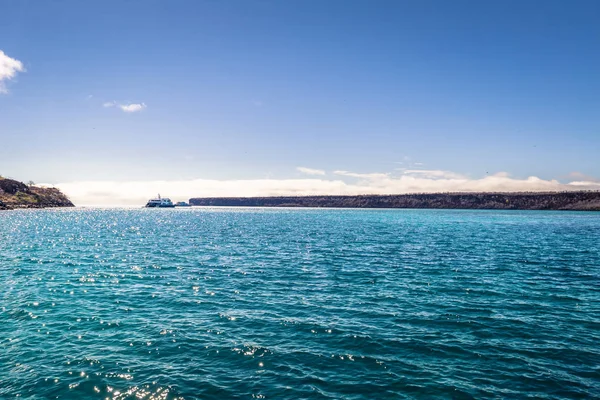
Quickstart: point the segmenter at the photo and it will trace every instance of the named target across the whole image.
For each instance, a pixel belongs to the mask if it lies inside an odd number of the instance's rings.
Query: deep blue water
[[[550,212],[407,210],[192,209],[164,210],[48,210],[0,212],[0,398],[126,399],[217,398],[315,398],[591,398],[600,396],[600,213]]]

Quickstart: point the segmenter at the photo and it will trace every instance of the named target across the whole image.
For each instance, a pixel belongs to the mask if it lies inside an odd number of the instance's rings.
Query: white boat
[[[152,199],[150,199],[145,206],[145,207],[150,208],[171,208],[175,207],[171,200],[168,198],[161,198],[160,194],[159,193],[158,198]]]

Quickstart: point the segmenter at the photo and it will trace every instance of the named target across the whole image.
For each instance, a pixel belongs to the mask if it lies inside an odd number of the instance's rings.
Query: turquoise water
[[[1,212],[0,222],[0,398],[125,399],[218,398],[312,398],[590,398],[600,396],[600,213],[416,210],[202,209],[168,210],[48,210]]]

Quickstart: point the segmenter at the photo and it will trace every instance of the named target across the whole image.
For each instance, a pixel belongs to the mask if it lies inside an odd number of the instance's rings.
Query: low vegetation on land
[[[188,201],[195,206],[230,206],[291,207],[320,207],[343,208],[416,208],[439,209],[503,209],[526,210],[579,210],[600,211],[600,191],[575,191],[574,192],[480,193],[445,193],[423,194],[383,195],[333,196],[307,196],[228,198],[192,198]]]
[[[20,208],[36,208],[59,207],[74,207],[73,203],[59,189],[42,187],[36,186],[31,180],[28,184],[12,179],[4,178],[0,176],[0,210]]]

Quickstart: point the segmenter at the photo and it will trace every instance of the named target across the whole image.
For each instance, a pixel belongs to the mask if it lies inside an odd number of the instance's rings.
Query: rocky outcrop
[[[525,210],[577,210],[600,211],[600,191],[579,191],[577,192],[527,193],[445,193],[423,194],[387,195],[331,196],[269,197],[237,198],[192,198],[188,201],[195,206],[214,206],[309,207],[352,208],[419,208],[442,209],[502,209]]]
[[[0,210],[19,208],[36,208],[59,207],[74,207],[73,203],[59,190],[55,188],[45,188],[32,185],[27,185],[21,182],[15,180],[0,177]]]

